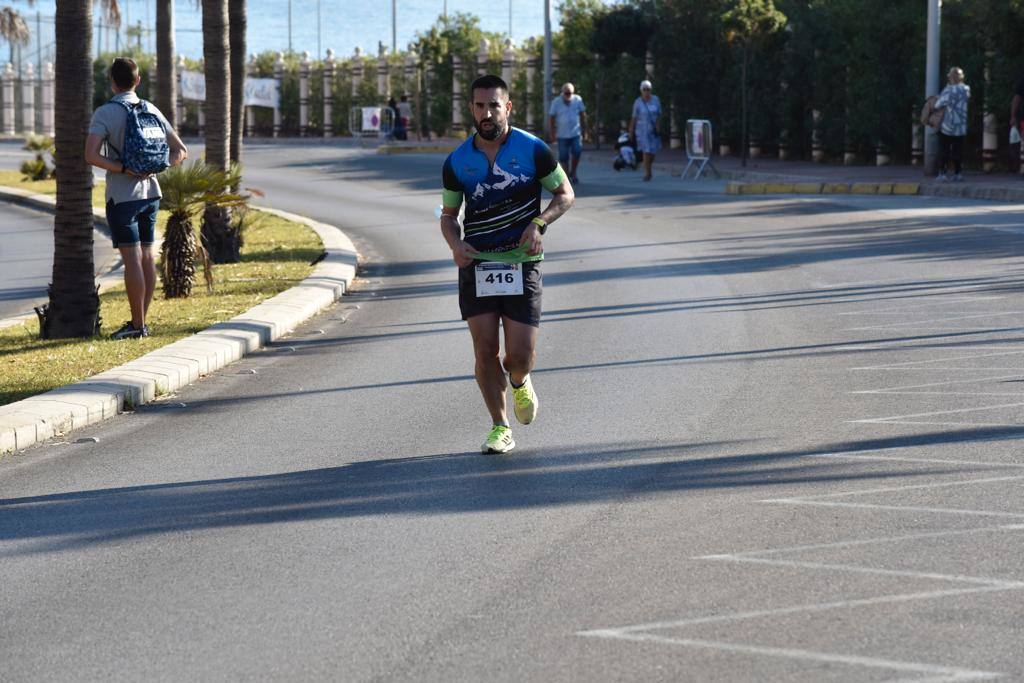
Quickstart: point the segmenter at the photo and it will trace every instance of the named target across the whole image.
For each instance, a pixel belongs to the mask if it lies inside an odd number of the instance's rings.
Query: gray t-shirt
[[[91,120],[89,133],[98,135],[104,140],[104,145],[101,149],[101,155],[112,161],[120,161],[123,147],[128,113],[123,106],[114,102],[124,101],[130,104],[138,103],[140,99],[133,90],[114,95],[111,101],[96,109]],[[159,184],[155,176],[144,180],[128,174],[106,171],[106,201],[113,199],[115,204],[136,200],[158,198],[162,196]],[[160,119],[167,131],[173,130],[163,114],[150,103],[149,107]]]
[[[586,111],[582,98],[574,93],[568,103],[562,95],[551,101],[549,115],[556,118],[556,137],[561,139],[579,137],[582,133],[580,114]]]

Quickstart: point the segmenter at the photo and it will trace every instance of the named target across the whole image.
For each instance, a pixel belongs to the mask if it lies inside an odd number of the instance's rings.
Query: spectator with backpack
[[[106,170],[106,215],[114,245],[122,256],[126,289],[133,318],[111,335],[115,339],[148,337],[146,315],[155,290],[156,270],[152,247],[155,237],[155,224],[162,192],[155,174],[186,160],[187,149],[162,113],[152,104],[139,98],[135,91],[140,81],[138,66],[132,59],[121,57],[114,60],[108,72],[114,96],[94,112],[86,141],[85,158],[89,164]]]

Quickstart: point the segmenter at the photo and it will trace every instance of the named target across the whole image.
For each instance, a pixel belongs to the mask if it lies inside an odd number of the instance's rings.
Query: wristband
[[[548,225],[549,224],[538,216],[531,219],[531,222],[538,226],[538,231],[541,236],[545,235]]]

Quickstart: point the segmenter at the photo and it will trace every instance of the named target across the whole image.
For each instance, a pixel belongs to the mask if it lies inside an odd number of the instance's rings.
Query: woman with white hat
[[[658,126],[659,118],[662,112],[659,98],[652,94],[652,85],[650,81],[645,79],[640,84],[640,95],[634,102],[629,128],[630,133],[636,140],[638,149],[643,152],[644,182],[651,179],[652,166],[655,155],[660,149],[661,141]]]

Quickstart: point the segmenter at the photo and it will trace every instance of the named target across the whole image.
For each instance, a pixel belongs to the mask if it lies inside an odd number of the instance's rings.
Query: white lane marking
[[[863,393],[883,393],[889,391],[902,390],[940,386],[946,386],[954,384],[965,384],[999,380],[1022,379],[1022,373],[1018,372],[1014,374],[976,378],[953,380],[948,380],[921,384],[905,385],[869,390],[862,390],[849,392],[854,394]],[[980,370],[988,370],[988,368],[977,368]]]
[[[622,633],[615,629],[599,630],[580,632],[576,635],[644,642],[651,642],[712,649],[729,652],[834,664],[843,664],[873,668],[890,669],[897,671],[933,674],[945,677],[946,680],[981,680],[1002,677],[999,673],[948,667],[872,657],[826,653],[798,649],[736,644],[732,643],[686,638],[674,638],[647,633]]]
[[[980,317],[996,317],[1000,315],[1019,315],[1024,314],[1024,310],[1007,310],[994,313],[972,313],[969,315],[948,315],[941,317],[932,317],[924,319],[924,321],[910,321],[907,323],[891,323],[888,325],[874,325],[864,328],[849,328],[852,330],[877,330],[883,328],[901,328],[912,327],[920,325],[928,325],[932,323],[947,323],[950,321],[968,321]]]
[[[969,516],[986,516],[1019,519],[1024,519],[1024,513],[1016,513],[993,511],[947,508],[939,508],[923,506],[908,506],[855,503],[831,501],[805,500],[798,498],[765,500],[764,503],[776,503],[796,505],[831,507],[857,509],[880,510],[903,512],[923,512],[939,514],[947,514]]]
[[[944,306],[950,303],[969,302],[997,300],[1005,298],[1003,295],[994,295],[992,296],[971,296],[947,298],[937,301],[923,302],[908,306],[883,308],[875,310],[866,310],[846,312],[840,312],[835,315],[841,316],[864,315],[903,315],[923,308],[935,306]]]
[[[1024,402],[1017,402],[1009,404],[999,404],[987,406],[955,409],[900,415],[885,417],[845,421],[851,423],[874,423],[887,422],[891,420],[900,420],[910,418],[957,414],[1019,407],[1024,406]]]
[[[723,557],[739,558],[788,553],[795,553],[818,550],[832,549],[906,541],[945,537],[950,536],[1002,531],[1024,531],[1024,524],[1003,524],[994,526],[976,527],[965,529],[952,529],[940,531],[853,540],[779,547],[717,555],[702,556],[694,559],[709,559]]]
[[[832,571],[903,577],[921,580],[932,580],[975,584],[986,587],[975,589],[959,589],[968,592],[974,592],[982,590],[1018,590],[1024,588],[1024,582],[1000,579],[903,570],[886,569],[853,565],[813,562],[754,557],[741,557],[730,555],[706,556],[697,559],[703,559],[749,563],[810,569],[823,569]],[[869,599],[884,601],[885,596]],[[907,594],[902,594],[894,597],[901,598]],[[926,594],[908,594],[912,595],[928,595]]]
[[[917,490],[958,487],[976,484],[984,484],[1020,480],[1024,479],[1024,475],[1016,475],[975,479],[947,482],[939,482],[926,484],[906,485],[837,492],[822,494],[814,494],[798,496],[801,500],[814,500],[847,496],[868,495],[881,493],[902,492],[910,490]],[[767,499],[761,502],[773,502],[777,499]]]
[[[932,396],[1024,396],[1024,392],[1014,392],[1010,391],[1002,392],[974,392],[952,391],[945,392],[941,391],[920,391],[866,390],[850,393],[885,395],[909,395]]]
[[[857,422],[887,425],[917,425],[940,426],[983,428],[1019,428],[1024,427],[1024,423],[1017,422],[1013,423],[974,422],[954,421],[926,421],[904,420],[884,420],[878,421],[868,420],[852,421]],[[1019,434],[1014,438],[1019,438]]]
[[[923,360],[899,362],[879,365],[865,366],[859,366],[848,369],[852,370],[894,369],[904,367],[926,365],[945,362],[956,362],[973,359],[1012,355],[1016,355],[1024,353],[1024,349],[1018,347],[1018,350],[1010,350],[980,354],[964,355],[957,356]],[[915,346],[905,346],[905,350],[915,350]]]
[[[987,466],[994,468],[1024,468],[1024,463],[979,461],[968,460],[879,455],[872,455],[870,453],[896,451],[919,447],[915,445],[866,450],[858,453],[842,452],[823,454],[820,457],[841,458],[904,462],[952,464],[961,465],[966,467]],[[983,440],[1018,440],[1020,435],[1009,435],[989,437]],[[819,457],[815,455],[806,457]]]
[[[911,351],[920,350],[933,351],[946,348],[968,350],[975,348],[982,349],[990,349],[994,345],[990,344],[972,342],[968,343],[932,343],[925,339],[921,344],[911,343],[918,340],[896,340],[892,341],[880,340],[873,342],[864,342],[842,346],[832,347],[836,350],[842,350],[893,351],[904,350]],[[1024,348],[1019,346],[1007,344],[1000,344],[1000,348],[1007,349],[1015,349],[1014,353],[1021,353],[1020,349]]]

